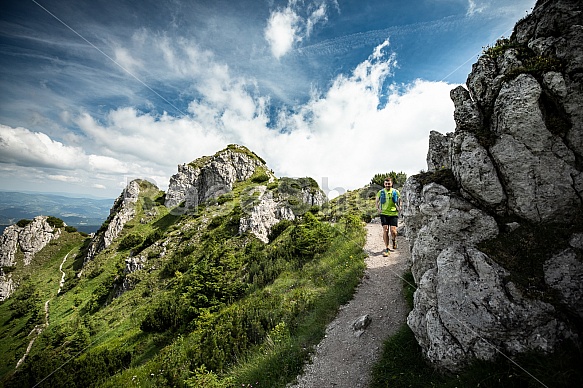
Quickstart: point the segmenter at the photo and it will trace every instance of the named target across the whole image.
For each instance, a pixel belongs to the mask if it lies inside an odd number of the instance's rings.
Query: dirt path
[[[28,336],[34,335],[31,339],[27,348],[24,355],[20,358],[16,365],[15,369],[18,369],[25,360],[29,353],[34,343],[38,336],[42,333],[45,328],[49,326],[49,307],[50,299],[45,302],[44,306],[45,314],[45,319],[44,323],[36,325],[31,331]],[[68,255],[72,252],[70,251],[64,258],[59,268],[62,275],[57,294],[57,296],[60,292],[64,283],[66,273],[62,271],[62,268],[67,259]]]
[[[380,224],[372,223],[366,225],[367,233],[365,249],[369,256],[365,260],[367,267],[362,281],[355,292],[354,297],[347,305],[342,306],[336,318],[326,329],[326,336],[317,347],[311,363],[305,366],[303,375],[298,377],[298,383],[292,388],[315,388],[328,387],[343,388],[368,387],[371,368],[380,355],[383,342],[396,331],[405,321],[407,308],[402,293],[402,282],[400,278],[405,271],[409,255],[408,244],[403,237],[396,238],[399,245],[397,250],[392,251],[389,257],[382,257],[383,244]],[[354,321],[367,314],[372,320],[369,326],[363,331],[355,331],[353,327]]]

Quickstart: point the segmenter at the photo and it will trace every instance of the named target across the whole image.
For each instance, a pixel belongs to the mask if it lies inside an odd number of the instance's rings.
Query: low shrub
[[[77,229],[75,227],[71,226],[66,226],[65,229],[65,231],[69,233],[73,233],[77,232]]]
[[[24,227],[33,222],[32,220],[26,219],[21,219],[15,224],[20,227]]]
[[[283,219],[276,224],[272,227],[270,232],[268,238],[270,242],[276,239],[283,232],[289,227],[293,225],[293,221],[285,219]]]
[[[459,184],[455,178],[451,169],[441,169],[431,172],[423,172],[418,174],[414,176],[421,185],[426,185],[433,182],[441,185],[447,188],[449,191],[456,192],[459,190]]]
[[[144,242],[144,238],[141,235],[137,234],[129,234],[123,238],[120,242],[118,248],[121,251],[130,249],[135,247],[138,246]]]
[[[163,332],[171,329],[175,329],[181,324],[181,318],[179,314],[179,309],[175,299],[172,297],[167,297],[155,304],[146,314],[140,325],[140,329],[145,332]]]
[[[64,221],[56,217],[50,216],[48,216],[47,219],[47,223],[54,228],[59,228],[64,227]]]

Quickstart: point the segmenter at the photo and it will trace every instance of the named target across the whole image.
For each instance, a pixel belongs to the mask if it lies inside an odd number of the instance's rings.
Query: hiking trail
[[[15,369],[18,369],[25,360],[29,353],[34,343],[38,336],[42,333],[45,328],[49,326],[49,305],[51,298],[44,303],[45,318],[44,323],[36,325],[31,331],[28,336],[34,335],[31,339],[24,354],[18,361],[16,365]],[[65,280],[65,272],[61,269],[66,261],[68,256],[72,252],[68,252],[63,259],[59,269],[62,275],[57,293],[57,297],[61,291],[63,285]]]
[[[371,379],[371,369],[378,359],[382,351],[382,346],[386,339],[395,334],[405,321],[408,308],[402,293],[402,276],[406,269],[410,255],[408,242],[401,236],[397,237],[398,249],[391,251],[389,257],[382,257],[384,247],[381,224],[377,222],[366,224],[366,241],[364,249],[368,256],[365,260],[366,268],[364,275],[351,301],[340,308],[336,317],[327,327],[325,337],[317,346],[310,362],[304,366],[303,375],[298,376],[296,385],[289,385],[290,388],[305,388],[328,387],[343,388],[368,387]],[[356,319],[368,314],[372,321],[364,331],[355,331],[352,326]]]

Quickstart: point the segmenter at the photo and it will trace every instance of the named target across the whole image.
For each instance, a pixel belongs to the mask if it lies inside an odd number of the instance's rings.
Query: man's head
[[[392,185],[392,179],[390,178],[386,178],[384,181],[384,186],[387,187],[391,187]]]

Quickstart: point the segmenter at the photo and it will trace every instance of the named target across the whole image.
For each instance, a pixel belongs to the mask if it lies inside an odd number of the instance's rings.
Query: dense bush
[[[136,234],[129,234],[123,238],[119,244],[118,248],[120,251],[130,249],[134,247],[138,246],[144,242],[144,238],[140,235]]]
[[[17,388],[40,385],[42,380],[47,386],[60,387],[88,387],[97,385],[121,370],[130,366],[132,358],[131,352],[119,349],[105,349],[87,353],[78,358],[74,358],[74,353],[69,354],[61,349],[45,349],[47,351],[33,355],[5,386]]]
[[[328,224],[318,221],[314,215],[310,213],[306,213],[304,216],[304,223],[295,226],[291,233],[291,239],[293,243],[293,253],[302,263],[313,259],[316,254],[321,253],[327,250],[330,244],[332,235],[332,229]]]
[[[268,237],[269,241],[272,241],[276,239],[283,232],[290,226],[293,225],[293,221],[285,219],[283,219],[273,226]]]
[[[15,224],[20,227],[24,227],[29,224],[33,222],[32,220],[25,219],[21,219]]]
[[[12,295],[12,303],[10,307],[12,311],[12,315],[14,318],[21,317],[31,312],[35,314],[37,313],[36,310],[40,310],[41,302],[38,292],[32,284],[28,282],[23,282],[22,286],[18,288],[16,292]]]
[[[96,311],[107,302],[111,291],[113,288],[113,284],[114,276],[108,276],[99,284],[93,292],[90,299],[87,303],[87,311],[92,313]]]
[[[144,250],[145,249],[164,237],[164,234],[162,230],[158,229],[151,233],[147,236],[146,237],[140,245],[139,250],[140,251]]]
[[[64,227],[64,221],[56,217],[50,216],[48,216],[47,219],[47,223],[54,228],[59,228]]]
[[[251,177],[251,181],[255,183],[263,183],[268,181],[269,177],[265,171],[261,169],[257,168]]]
[[[178,306],[173,294],[172,297],[168,297],[161,300],[149,310],[140,325],[140,329],[145,332],[163,332],[167,330],[177,328],[181,322],[181,318],[179,315]]]

